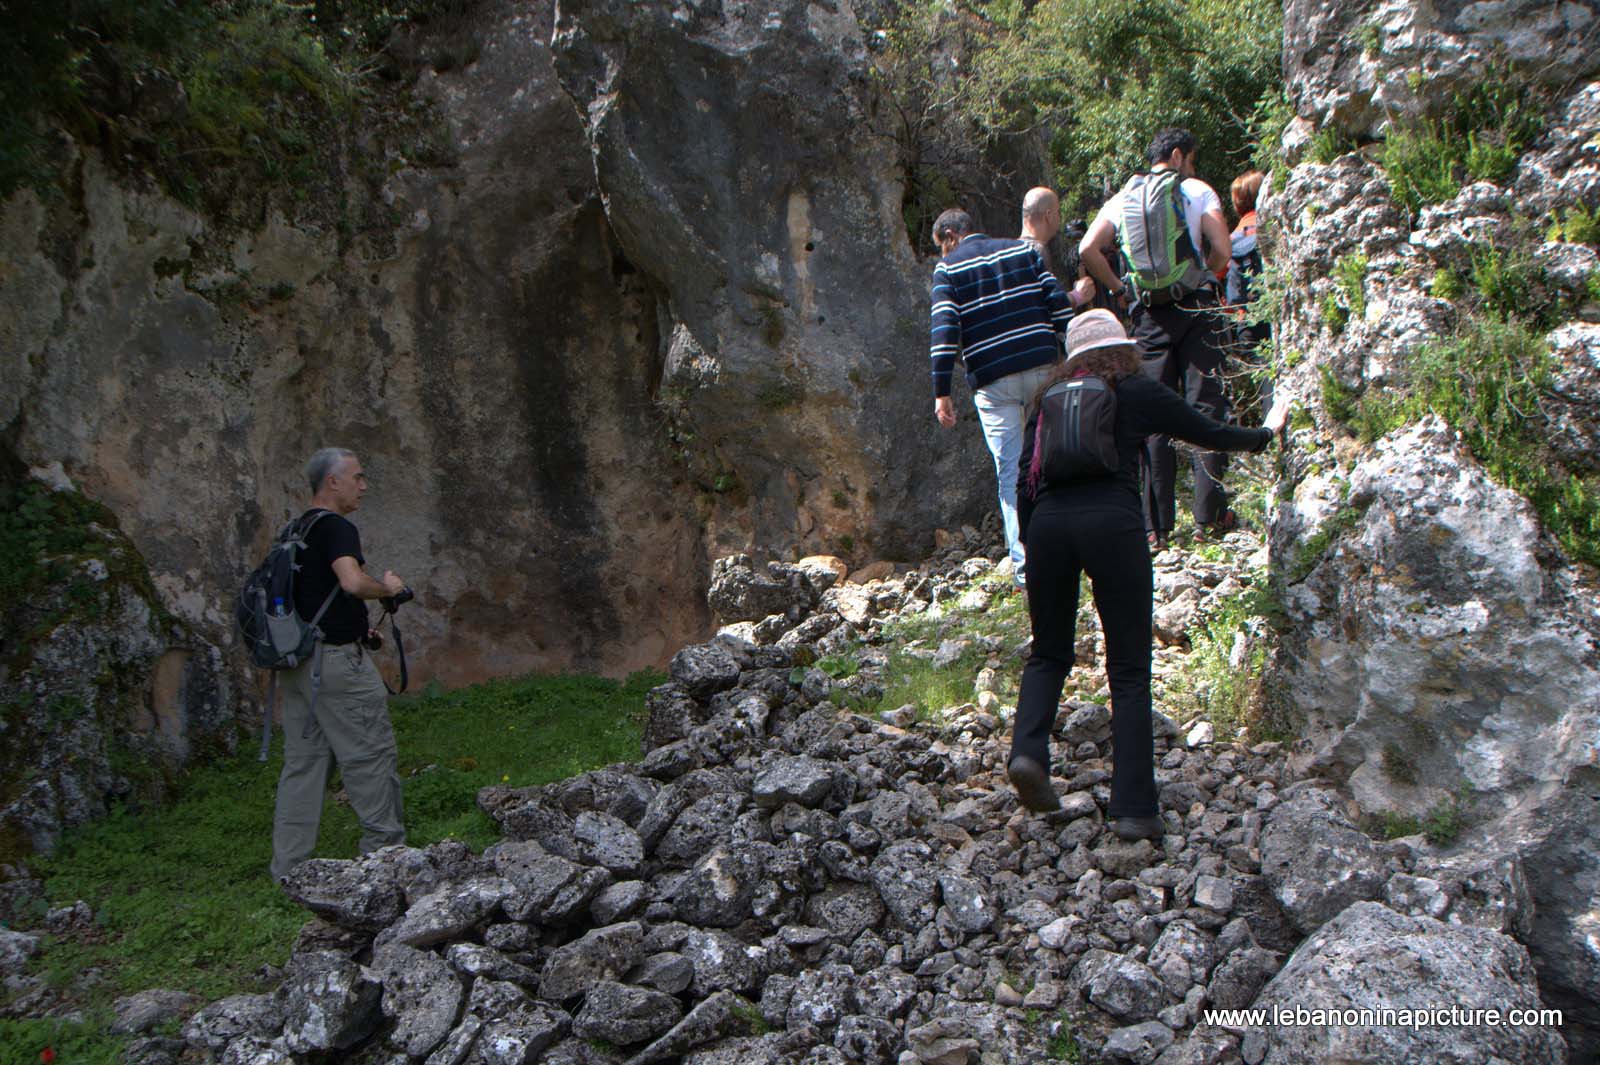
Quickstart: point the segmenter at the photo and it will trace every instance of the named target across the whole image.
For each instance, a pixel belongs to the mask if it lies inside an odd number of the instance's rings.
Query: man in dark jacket
[[[1018,534],[1015,487],[1025,407],[1059,357],[1060,340],[1075,307],[1093,295],[1086,280],[1069,293],[1063,290],[1033,247],[1020,240],[993,238],[974,232],[971,216],[954,208],[941,213],[932,234],[943,255],[933,273],[930,347],[936,416],[942,427],[954,427],[956,419],[951,392],[954,363],[961,358],[987,444],[994,458],[1001,512],[1016,582],[1023,586],[1025,558]]]

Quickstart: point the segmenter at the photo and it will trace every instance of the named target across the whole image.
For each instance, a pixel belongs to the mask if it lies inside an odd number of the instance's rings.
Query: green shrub
[[[1409,388],[1371,389],[1360,395],[1342,385],[1325,366],[1323,372],[1323,401],[1331,417],[1352,427],[1368,440],[1397,426],[1435,412],[1461,433],[1466,446],[1497,482],[1518,492],[1530,500],[1544,526],[1575,560],[1600,565],[1600,478],[1570,474],[1549,454],[1539,413],[1554,363],[1539,332],[1521,320],[1468,315],[1457,334],[1422,347],[1407,368]]]
[[[1557,323],[1561,310],[1546,269],[1521,250],[1505,251],[1493,246],[1474,248],[1472,255],[1472,280],[1481,297],[1483,308],[1494,317],[1504,321],[1519,317],[1540,328],[1548,328]]]
[[[1465,182],[1483,180],[1505,185],[1514,174],[1516,160],[1533,142],[1544,128],[1543,97],[1522,80],[1503,70],[1489,72],[1469,93],[1456,95],[1440,117],[1390,128],[1380,156],[1396,202],[1412,216],[1424,205],[1443,202],[1454,197]]]
[[[1392,810],[1384,810],[1366,819],[1366,827],[1368,834],[1384,840],[1392,840],[1422,834],[1424,824],[1414,815]]]
[[[1232,737],[1241,728],[1255,729],[1265,709],[1263,674],[1268,654],[1268,633],[1284,624],[1284,611],[1268,588],[1264,573],[1257,572],[1246,590],[1214,606],[1188,630],[1191,650],[1178,673],[1169,678],[1166,698],[1186,713],[1200,713],[1217,728],[1219,739]],[[1236,665],[1232,660],[1235,642],[1241,632],[1252,634],[1247,660]]]
[[[1334,278],[1343,296],[1352,316],[1358,319],[1364,317],[1366,306],[1364,283],[1368,265],[1368,258],[1361,254],[1352,254],[1341,258],[1336,264],[1333,272]]]
[[[335,194],[345,175],[340,154],[351,138],[357,107],[374,85],[379,53],[395,25],[457,13],[473,0],[326,0],[304,4],[265,0],[219,0],[209,3],[153,3],[146,0],[77,0],[64,4],[26,3],[6,7],[6,33],[0,36],[0,198],[21,185],[50,187],[59,161],[47,131],[55,123],[83,142],[106,145],[110,159],[152,172],[175,196],[225,209],[244,192],[286,186],[291,197],[304,198],[314,186]],[[166,109],[128,110],[138,85],[182,84],[187,105]],[[425,149],[420,141],[406,152],[414,158]],[[378,122],[366,123],[369,137]]]
[[[1357,146],[1354,138],[1337,126],[1330,125],[1324,127],[1314,134],[1307,148],[1307,157],[1311,162],[1321,165],[1328,165],[1340,157],[1354,150]]]
[[[1460,299],[1465,291],[1465,285],[1460,275],[1453,269],[1445,267],[1435,273],[1430,284],[1430,295],[1436,298],[1452,302]]]
[[[1600,209],[1592,212],[1584,205],[1580,204],[1566,210],[1564,214],[1557,210],[1547,234],[1547,240],[1600,245]]]
[[[1430,809],[1422,823],[1421,828],[1428,841],[1436,846],[1445,847],[1455,842],[1466,825],[1466,813],[1464,800],[1454,797],[1443,800]]]

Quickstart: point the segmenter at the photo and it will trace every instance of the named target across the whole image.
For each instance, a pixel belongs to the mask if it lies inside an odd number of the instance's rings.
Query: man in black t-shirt
[[[380,582],[365,573],[359,531],[346,517],[358,508],[368,485],[357,456],[345,449],[325,448],[312,455],[305,470],[313,495],[310,509],[326,511],[308,533],[295,582],[295,610],[308,621],[328,602],[319,624],[325,638],[319,655],[284,674],[284,764],[278,787],[273,834],[272,876],[280,880],[314,851],[327,782],[335,760],[342,771],[345,788],[362,827],[361,853],[405,841],[395,738],[388,713],[386,688],[361,640],[369,633],[366,601],[400,593],[406,584],[389,570]],[[313,709],[313,674],[321,664]]]

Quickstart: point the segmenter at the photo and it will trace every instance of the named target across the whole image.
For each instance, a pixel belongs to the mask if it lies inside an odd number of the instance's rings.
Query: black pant
[[[1224,359],[1226,323],[1219,313],[1215,294],[1200,292],[1168,305],[1149,307],[1135,304],[1133,336],[1143,357],[1143,374],[1183,394],[1190,404],[1220,422],[1227,419],[1228,405],[1220,374]],[[1149,436],[1145,446],[1144,510],[1146,530],[1166,534],[1175,524],[1176,453],[1167,435]],[[1193,516],[1199,526],[1221,519],[1228,505],[1221,482],[1226,468],[1226,456],[1217,452],[1195,453]]]
[[[1034,648],[1023,672],[1012,751],[1049,766],[1049,740],[1065,678],[1073,665],[1080,573],[1088,573],[1106,641],[1107,669],[1112,694],[1113,774],[1109,814],[1114,817],[1144,817],[1158,814],[1154,776],[1151,685],[1153,580],[1150,556],[1139,514],[1132,508],[1079,508],[1046,494],[1032,514],[1027,533],[1028,566],[1025,571]]]

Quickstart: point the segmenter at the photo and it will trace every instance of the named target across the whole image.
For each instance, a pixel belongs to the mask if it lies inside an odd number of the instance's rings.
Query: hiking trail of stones
[[[458,841],[302,864],[285,890],[311,913],[273,992],[201,1004],[175,991],[149,991],[119,1000],[117,1030],[135,1036],[123,1060],[148,1064],[202,1060],[242,1065],[313,1061],[606,1065],[863,1062],[930,1065],[1057,1060],[1203,1065],[1311,1062],[1337,1049],[1349,1060],[1564,1062],[1567,1046],[1553,1028],[1224,1027],[1203,1022],[1206,1009],[1539,1007],[1536,979],[1523,946],[1532,910],[1518,863],[1440,854],[1420,836],[1379,843],[1355,826],[1345,800],[1317,779],[1299,779],[1283,743],[1245,741],[1200,716],[1156,716],[1156,759],[1165,837],[1125,844],[1106,831],[1111,716],[1093,607],[1081,613],[1078,658],[1055,728],[1052,769],[1061,811],[1029,815],[1004,777],[1014,689],[1029,647],[1025,614],[993,525],[940,535],[941,551],[918,568],[840,583],[843,565],[829,559],[759,565],[742,555],[717,562],[708,601],[727,624],[711,642],[681,649],[650,699],[644,758],[537,788],[487,787],[477,799],[505,836],[480,856]],[[1241,529],[1201,553],[1180,546],[1156,556],[1156,697],[1185,670],[1186,631],[1265,572],[1261,538]],[[914,705],[868,714],[908,658],[974,672],[971,701],[921,714]],[[17,989],[41,937],[0,931],[0,967]],[[1228,660],[1238,670],[1270,632],[1245,627]],[[1015,606],[998,635],[963,623]],[[50,931],[72,935],[74,907],[51,914]],[[148,1034],[161,1023],[186,1017],[181,1038]],[[53,1000],[41,982],[30,1001],[42,1016]],[[901,643],[908,620],[932,635]]]

